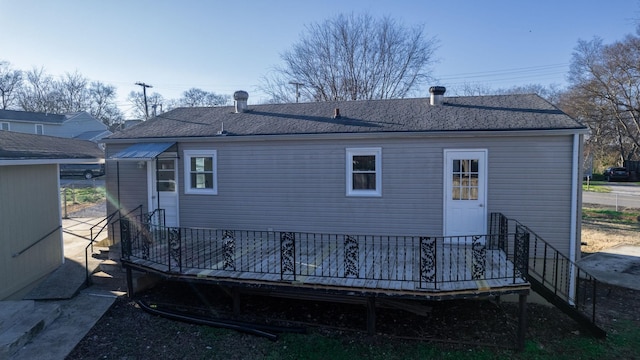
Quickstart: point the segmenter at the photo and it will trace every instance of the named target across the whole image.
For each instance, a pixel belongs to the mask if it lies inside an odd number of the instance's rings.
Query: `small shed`
[[[88,141],[4,131],[0,131],[0,300],[17,298],[34,284],[62,264],[64,259],[61,222],[59,168],[60,163],[81,163],[102,161],[104,153],[95,143]]]

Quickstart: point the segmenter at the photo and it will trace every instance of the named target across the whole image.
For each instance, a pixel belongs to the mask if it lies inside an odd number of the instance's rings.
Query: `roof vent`
[[[340,113],[340,109],[335,107],[334,112],[333,118],[336,119],[341,117]]]
[[[442,86],[434,86],[429,88],[430,96],[430,105],[434,106],[443,104],[444,95],[446,91],[446,88]]]
[[[247,92],[242,90],[239,90],[234,93],[235,111],[237,113],[245,112],[248,110],[247,101],[249,96]]]

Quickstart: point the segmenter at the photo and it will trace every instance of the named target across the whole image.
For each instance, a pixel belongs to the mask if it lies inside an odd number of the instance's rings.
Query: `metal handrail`
[[[510,219],[499,213],[492,214],[492,229],[496,228],[498,222],[502,222],[506,219],[507,225],[504,231],[508,231],[509,225],[514,226],[519,229],[528,239],[527,251],[532,251],[530,256],[527,256],[526,277],[533,284],[538,283],[555,298],[564,303],[566,307],[572,309],[586,318],[592,326],[597,327],[596,320],[596,310],[597,306],[596,291],[598,280],[581,266],[573,261],[526,226],[514,219]],[[594,333],[598,336],[602,336],[605,332],[598,328]],[[588,304],[589,296],[591,297],[591,304]],[[585,287],[580,288],[581,284]]]
[[[97,238],[108,225],[111,220],[115,217],[115,215],[120,213],[121,209],[119,208],[104,219],[97,223],[93,225],[90,229],[90,235],[89,244],[85,248],[85,262],[86,278],[86,282],[87,286],[90,285],[90,276],[88,262],[88,256],[89,258],[88,251],[90,247],[93,254],[93,245]],[[103,223],[105,222],[101,229],[97,232],[95,236],[93,234],[93,230],[99,225]]]
[[[13,254],[12,257],[14,258],[21,255],[22,254],[30,249],[37,244],[44,240],[52,234],[62,228],[62,225],[60,225],[55,228],[34,242],[22,250]]]

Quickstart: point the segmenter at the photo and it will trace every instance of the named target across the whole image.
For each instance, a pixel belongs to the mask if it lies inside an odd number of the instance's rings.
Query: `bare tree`
[[[192,88],[185,91],[182,96],[178,101],[178,106],[191,107],[209,107],[225,105],[230,102],[230,96],[220,95],[212,92],[208,92],[201,89],[196,88]]]
[[[0,108],[4,110],[12,108],[18,104],[17,95],[22,83],[22,71],[12,69],[9,62],[4,61],[0,61]]]
[[[122,122],[123,118],[123,114],[117,106],[116,103],[116,88],[111,85],[107,85],[101,82],[91,82],[88,88],[90,101],[90,107],[89,111],[92,116],[101,120],[106,125],[111,127]]]
[[[88,88],[89,80],[85,77],[77,72],[72,73],[67,73],[61,77],[59,81],[53,81],[54,92],[59,110],[62,112],[68,113],[89,110],[91,101],[90,98],[90,92]]]
[[[44,68],[34,68],[25,73],[24,82],[19,95],[19,105],[22,110],[26,111],[52,113],[58,113],[59,109],[57,101],[56,86],[52,77],[44,72]]]
[[[552,84],[548,86],[545,86],[541,84],[525,84],[527,85],[515,86],[510,88],[498,89],[494,93],[498,95],[513,94],[536,94],[542,97],[556,106],[559,102],[560,97],[563,91],[558,84]]]
[[[142,92],[131,91],[128,96],[128,100],[132,105],[133,107],[131,111],[132,116],[139,119],[146,119],[145,102],[144,96]],[[164,98],[159,93],[147,94],[146,105],[149,109],[149,115],[153,117],[152,105],[160,105],[165,102]]]
[[[599,38],[588,41],[580,40],[574,52],[569,77],[570,85],[567,102],[581,103],[584,108],[580,111],[572,114],[577,117],[589,113],[592,117],[584,117],[583,121],[589,126],[593,134],[604,137],[599,142],[603,146],[616,143],[620,160],[630,160],[638,157],[640,146],[640,62],[640,38],[636,35],[628,35],[622,40],[605,46]]]
[[[515,86],[508,88],[493,88],[487,84],[477,83],[465,83],[460,86],[454,87],[450,89],[448,87],[446,91],[462,96],[474,96],[497,95],[522,94],[536,94],[544,98],[552,104],[557,105],[564,90],[558,84],[552,84],[547,86],[540,84],[530,84]]]
[[[45,72],[43,68],[37,69],[35,68],[25,74],[25,79],[19,94],[19,105],[21,109],[27,111],[53,113],[61,114],[85,111],[101,121],[108,126],[121,122],[123,116],[116,104],[116,88],[99,82],[91,82],[78,72],[65,74],[57,80]]]
[[[291,101],[295,96],[295,88],[289,83],[293,81],[302,84],[300,96],[303,100],[316,101],[401,98],[419,90],[431,78],[429,74],[438,41],[434,38],[426,38],[422,26],[407,28],[388,17],[376,19],[367,14],[358,16],[352,14],[338,16],[325,22],[308,25],[300,40],[288,51],[281,55],[284,65],[276,69],[264,79],[260,88],[272,97],[272,102]],[[287,96],[285,90],[288,83],[293,96]]]

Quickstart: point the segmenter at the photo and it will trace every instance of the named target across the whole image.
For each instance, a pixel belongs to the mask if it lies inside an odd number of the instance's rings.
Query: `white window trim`
[[[0,130],[9,131],[10,131],[10,123],[8,122],[0,122]],[[4,129],[3,128],[6,123],[6,130]]]
[[[217,195],[218,191],[218,185],[217,176],[218,172],[217,167],[217,150],[183,150],[184,166],[184,190],[185,194],[213,195]],[[193,157],[212,157],[213,181],[213,187],[210,189],[199,189],[191,188],[191,170],[190,165]]]
[[[366,148],[346,148],[346,195],[349,196],[374,197],[382,197],[382,161],[381,156],[382,148],[378,147],[368,147]],[[375,157],[376,190],[365,190],[353,189],[353,156],[365,156],[370,155],[376,156]]]
[[[44,128],[43,124],[35,124],[35,134],[40,135],[44,135]],[[38,132],[38,128],[42,129],[41,130],[41,133]]]

